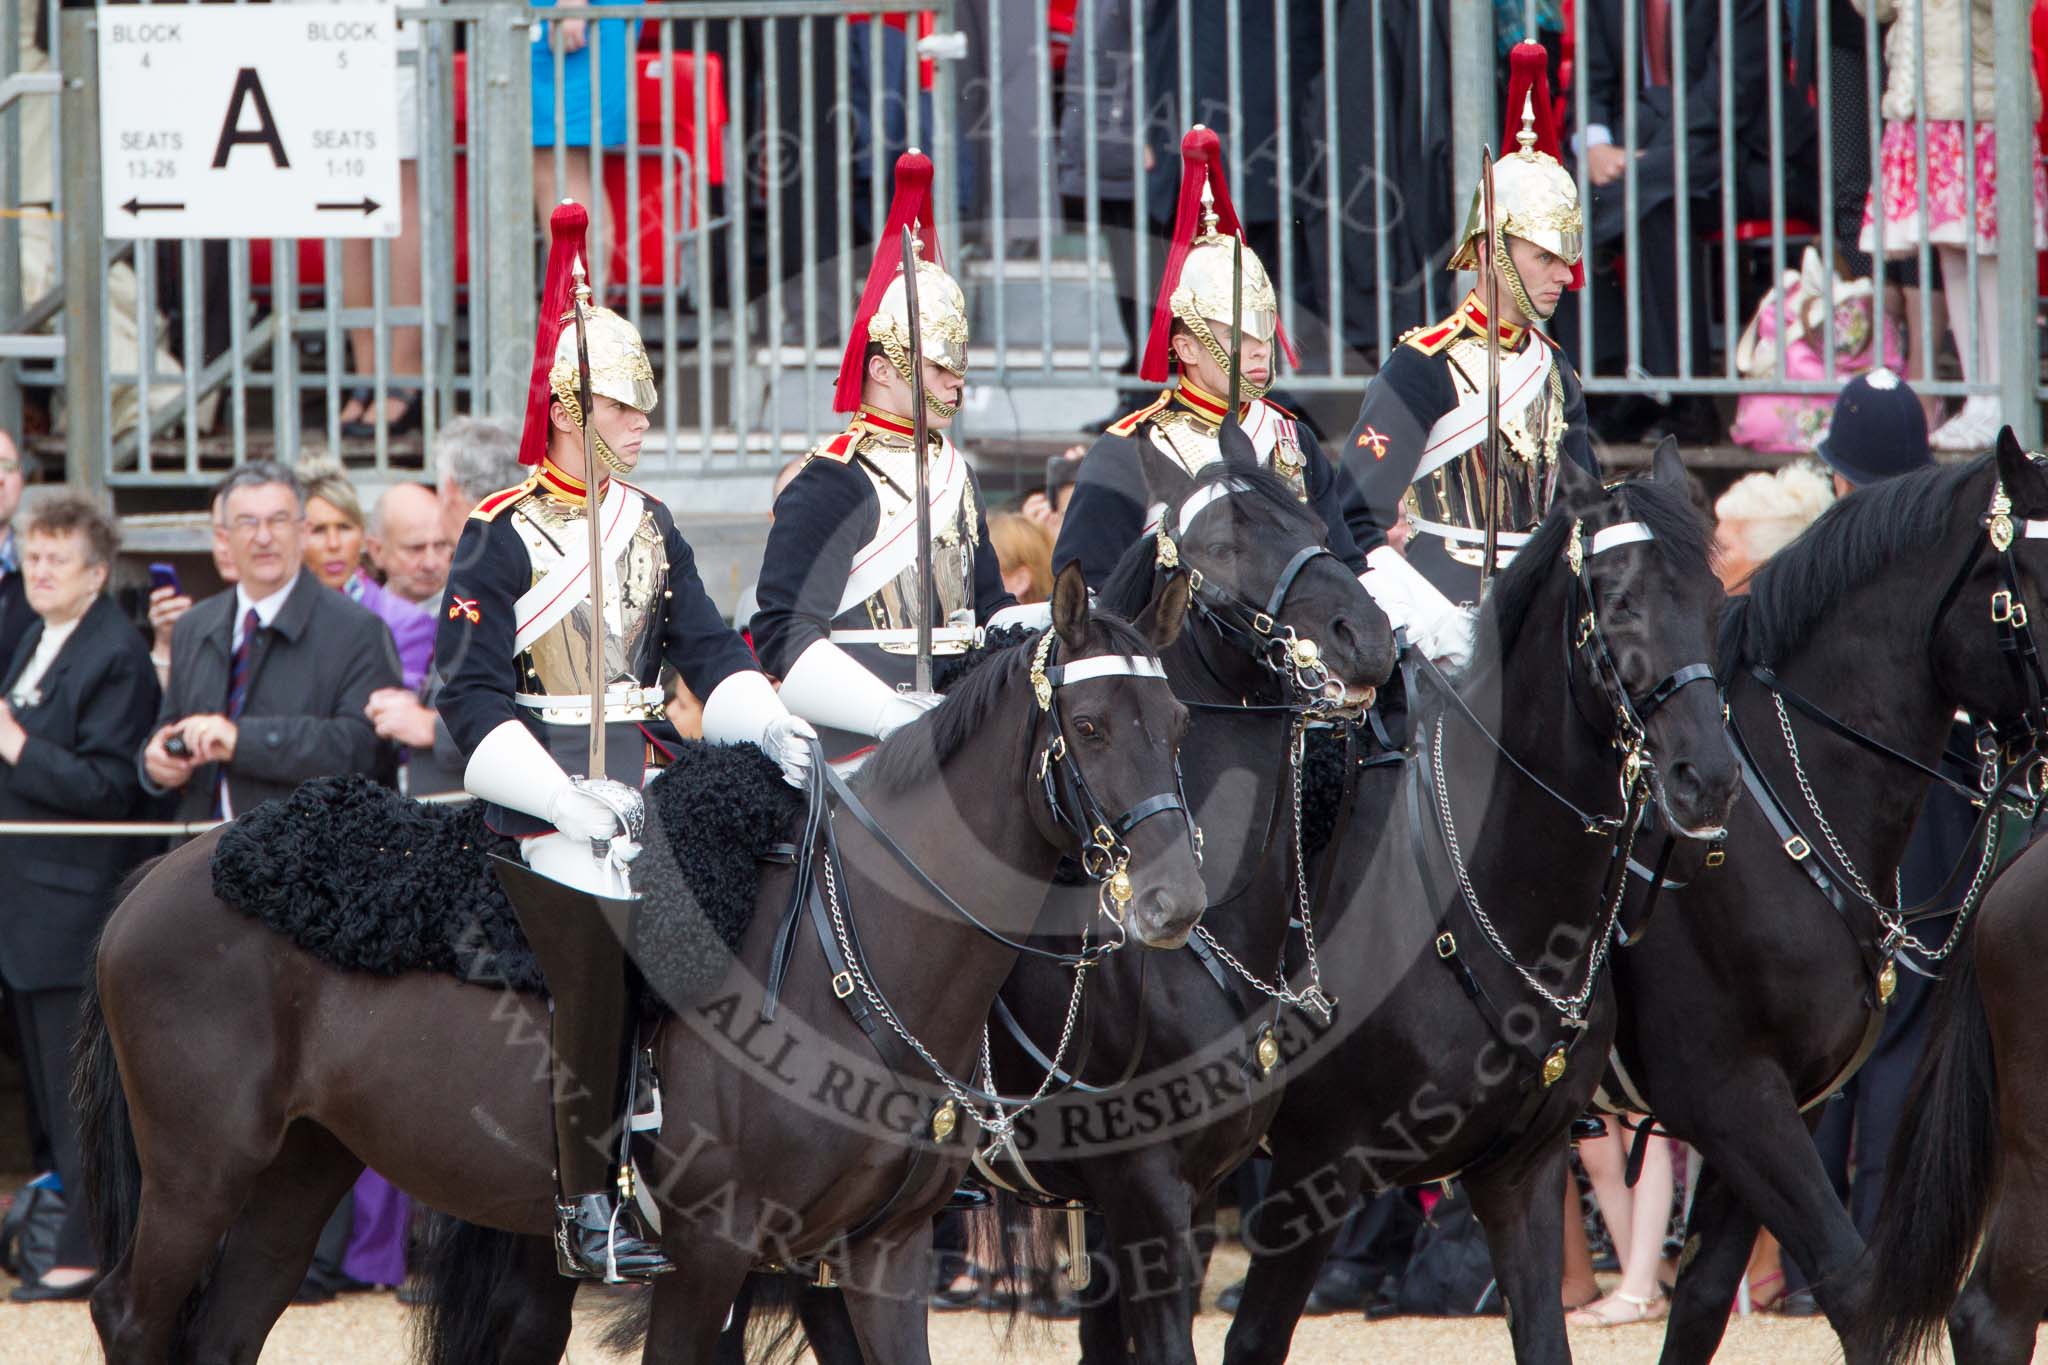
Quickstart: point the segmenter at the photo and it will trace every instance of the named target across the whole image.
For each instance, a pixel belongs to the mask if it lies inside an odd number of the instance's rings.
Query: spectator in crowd
[[[164,585],[152,588],[148,598],[147,616],[152,640],[151,658],[156,671],[160,688],[168,689],[171,660],[171,642],[176,623],[192,605],[192,598],[184,592],[181,585]],[[237,579],[221,507],[221,494],[217,490],[210,501],[211,555],[216,572],[224,586],[232,586]]]
[[[1940,265],[1950,325],[1966,381],[1994,383],[1999,379],[1999,285],[1994,264],[1981,261],[1974,292],[1967,275],[1970,249],[1989,257],[1998,253],[1995,85],[1997,59],[1993,0],[1857,0],[1850,0],[1861,14],[1874,6],[1877,20],[1892,24],[1884,42],[1888,77],[1880,105],[1884,121],[1877,178],[1866,202],[1860,248],[1892,258],[1916,254],[1923,242],[1932,245]],[[2004,419],[1998,397],[1977,393],[1928,438],[1933,450],[1962,453],[1989,450]],[[2035,252],[2048,246],[2048,182],[2037,156],[2031,155]],[[2028,79],[2029,126],[2041,115],[2039,89]],[[1974,146],[1965,148],[1965,111],[1974,119]],[[1967,221],[1973,183],[1975,221]],[[1921,109],[1916,92],[1924,87],[1926,106]]]
[[[1046,510],[1041,522],[1056,544],[1063,522],[1064,514],[1073,494],[1081,464],[1088,450],[1088,444],[1078,442],[1047,461]]]
[[[43,502],[29,519],[23,539],[21,575],[35,622],[11,654],[0,699],[0,820],[111,821],[133,817],[144,796],[132,760],[158,709],[159,691],[144,642],[105,591],[118,538],[112,521],[85,498],[65,496]],[[0,915],[0,976],[21,1042],[32,1106],[49,1139],[65,1202],[52,1264],[13,1292],[15,1301],[80,1298],[89,1290],[97,1268],[83,1195],[77,1122],[69,1097],[70,1054],[92,950],[117,882],[142,851],[119,836],[83,835],[57,838],[0,837],[0,866],[11,892]]]
[[[153,734],[139,756],[145,789],[154,794],[177,792],[179,818],[229,817],[288,794],[301,782],[315,776],[379,771],[378,740],[363,711],[372,690],[399,682],[399,668],[389,632],[376,616],[319,583],[301,562],[306,512],[299,483],[290,471],[272,462],[253,462],[237,468],[221,484],[221,506],[238,580],[233,587],[197,603],[173,629],[171,682]]]
[[[739,594],[732,619],[736,628],[744,634],[748,634],[752,616],[758,606],[757,593],[758,583],[758,579],[745,585]],[[787,462],[779,469],[771,485],[770,506],[767,515],[767,523],[772,526],[774,519],[774,504],[802,468],[805,457],[798,457]]]
[[[1674,1192],[1673,1142],[1666,1136],[1649,1137],[1638,1181],[1631,1187],[1625,1176],[1627,1145],[1634,1141],[1634,1127],[1648,1120],[1632,1113],[1627,1128],[1611,1122],[1605,1134],[1580,1141],[1577,1146],[1621,1267],[1621,1281],[1611,1293],[1567,1313],[1568,1326],[1611,1327],[1662,1318],[1669,1308],[1661,1283],[1663,1243]]]
[[[303,465],[299,471],[306,507],[305,566],[323,586],[337,590],[378,617],[388,627],[396,647],[403,683],[409,690],[419,687],[431,662],[435,621],[420,604],[376,581],[362,564],[367,531],[358,495],[338,463]],[[446,583],[447,559],[440,558],[440,582]]]
[[[437,609],[447,581],[454,542],[447,535],[436,494],[420,483],[398,483],[385,490],[371,510],[365,548],[387,591],[427,613]]]
[[[1797,537],[1836,499],[1828,477],[1810,463],[1795,463],[1774,470],[1751,473],[1738,480],[1714,505],[1716,524],[1713,555],[1715,570],[1728,594],[1745,594],[1750,578],[1762,564]]]
[[[989,535],[999,561],[1004,588],[1022,605],[1049,601],[1051,589],[1051,559],[1054,542],[1043,524],[1020,513],[999,513],[989,518]]]
[[[530,471],[518,462],[518,430],[504,420],[463,417],[444,424],[436,434],[431,453],[441,537],[453,551],[471,509],[488,494],[523,483]],[[385,687],[373,692],[364,711],[379,737],[406,747],[405,774],[408,792],[415,795],[461,790],[462,757],[441,725],[432,703],[437,681],[430,673],[418,688]],[[442,618],[441,599],[449,569],[448,558],[442,557],[439,584],[430,598],[421,600],[436,631]],[[425,569],[414,589],[424,585]]]
[[[440,425],[432,444],[431,463],[445,536],[451,545],[457,544],[471,509],[487,494],[520,484],[531,472],[517,460],[520,433],[516,425],[504,419],[461,417]]]
[[[11,658],[13,649],[33,625],[35,614],[28,602],[21,567],[21,546],[12,526],[22,498],[28,471],[23,454],[8,433],[0,430],[0,658]]]
[[[531,57],[533,170],[536,211],[544,222],[557,203],[566,197],[589,207],[595,202],[590,147],[621,148],[627,143],[627,85],[639,23],[605,19],[593,30],[588,20],[577,18],[539,22],[532,27]],[[598,5],[636,7],[641,0],[592,0]],[[592,93],[593,65],[598,65],[596,100]],[[556,146],[558,116],[562,127],[560,149]],[[593,139],[593,107],[599,122]],[[554,0],[535,0],[544,7],[552,7]],[[557,48],[561,55],[558,92]]]
[[[1587,123],[1574,140],[1588,177],[1586,279],[1592,302],[1597,353],[1587,354],[1586,338],[1577,337],[1578,308],[1561,308],[1558,320],[1584,374],[1619,374],[1628,366],[1624,272],[1615,268],[1624,255],[1638,282],[1640,371],[1656,377],[1678,375],[1678,261],[1692,244],[1676,240],[1676,202],[1681,192],[1690,200],[1693,225],[1718,221],[1722,194],[1732,196],[1739,219],[1768,215],[1774,185],[1782,185],[1788,217],[1812,217],[1816,194],[1811,164],[1815,129],[1802,101],[1784,100],[1782,172],[1771,159],[1767,7],[1783,0],[1731,0],[1675,6],[1668,0],[1584,0]],[[1695,444],[1718,439],[1722,431],[1710,399],[1694,396],[1663,404],[1633,394],[1599,405],[1592,418],[1603,439],[1655,441],[1668,433]],[[1691,271],[1694,364],[1704,358],[1706,307],[1703,271]],[[1629,84],[1637,86],[1635,145],[1626,147],[1625,96]],[[1724,130],[1721,119],[1723,66],[1733,83],[1735,122]],[[1673,71],[1673,27],[1683,8],[1685,72]],[[1723,138],[1734,141],[1734,183],[1722,185]],[[1624,49],[1624,5],[1637,7],[1634,50]],[[1687,185],[1677,185],[1677,140],[1684,128]],[[1732,51],[1721,50],[1723,14],[1731,20]],[[1633,165],[1635,202],[1628,202],[1628,172]]]

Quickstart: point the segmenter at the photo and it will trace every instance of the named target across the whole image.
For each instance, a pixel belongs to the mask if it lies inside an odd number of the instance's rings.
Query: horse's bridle
[[[1166,679],[1165,671],[1154,657],[1101,656],[1061,665],[1053,662],[1058,636],[1050,628],[1044,632],[1032,656],[1030,681],[1049,733],[1034,765],[1053,826],[1074,835],[1083,872],[1100,885],[1099,903],[1104,913],[1121,928],[1134,891],[1128,870],[1131,854],[1123,839],[1141,824],[1152,817],[1178,811],[1187,828],[1190,849],[1200,862],[1201,836],[1187,803],[1177,752],[1174,789],[1144,798],[1119,815],[1110,817],[1090,787],[1068,742],[1058,694],[1061,688],[1091,679],[1114,676]]]
[[[1342,708],[1344,683],[1331,675],[1316,641],[1277,619],[1300,574],[1319,559],[1336,557],[1321,543],[1301,547],[1281,570],[1262,607],[1213,582],[1183,560],[1178,544],[1194,517],[1208,506],[1251,487],[1238,479],[1224,479],[1198,489],[1173,510],[1170,521],[1163,516],[1157,535],[1156,566],[1164,570],[1186,572],[1191,590],[1190,610],[1210,623],[1218,633],[1239,646],[1258,663],[1306,697],[1311,711],[1325,715]]]
[[[2026,775],[2031,794],[2040,796],[2048,761],[2037,757],[2048,744],[2048,679],[2026,605],[2014,544],[2019,539],[2048,539],[2048,520],[2017,518],[2001,477],[1995,476],[1991,500],[1979,523],[1986,535],[1973,539],[1971,548],[1938,603],[1934,621],[1942,620],[1988,547],[1998,558],[1998,574],[2003,586],[1990,595],[1990,616],[2002,655],[2027,699],[2021,714],[2021,732],[2008,738],[1994,722],[1986,722],[1996,742],[1986,757],[1986,782],[1992,781],[2001,757],[2010,766],[2030,754],[2038,761]]]

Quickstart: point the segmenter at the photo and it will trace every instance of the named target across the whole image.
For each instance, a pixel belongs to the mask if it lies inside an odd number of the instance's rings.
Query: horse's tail
[[[1848,1357],[1896,1362],[1920,1359],[1934,1351],[1980,1239],[1997,1165],[1996,1078],[1989,1026],[1978,984],[1974,936],[1960,944],[1936,997],[1930,1038],[1893,1140],[1882,1203],[1887,1212],[1866,1255],[1845,1347]]]
[[[414,1268],[424,1297],[423,1310],[414,1320],[414,1357],[424,1365],[469,1365],[499,1359],[526,1299],[521,1273],[530,1236],[472,1224],[437,1213],[430,1218],[422,1253]]]
[[[1010,1192],[997,1190],[989,1207],[966,1215],[970,1261],[987,1272],[996,1283],[1013,1285],[1017,1291],[1009,1307],[1008,1330],[1013,1334],[1023,1322],[1022,1312],[1027,1309],[1048,1310],[1060,1303],[1065,1263],[1064,1216],[1056,1211],[1024,1203]],[[1075,1248],[1075,1255],[1087,1256],[1086,1247]]]
[[[88,973],[82,998],[80,1026],[73,1052],[72,1100],[79,1127],[84,1193],[97,1244],[110,1264],[124,1255],[133,1237],[140,1212],[142,1177],[129,1111],[112,1040],[102,1009],[96,973]]]
[[[804,1278],[793,1274],[758,1272],[749,1275],[733,1309],[733,1321],[744,1335],[744,1359],[752,1365],[794,1365],[806,1357],[806,1339],[800,1315],[807,1306],[807,1296],[838,1292],[814,1289]],[[599,1342],[604,1350],[623,1356],[638,1356],[643,1349],[651,1319],[651,1294],[641,1293],[618,1297],[605,1311],[605,1327]],[[829,1361],[832,1357],[821,1343],[812,1343],[816,1356]],[[731,1359],[722,1345],[719,1360]]]

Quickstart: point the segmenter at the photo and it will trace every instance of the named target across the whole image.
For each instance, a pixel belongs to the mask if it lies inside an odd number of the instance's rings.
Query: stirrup
[[[641,1223],[635,1208],[611,1195],[601,1193],[555,1200],[555,1244],[558,1271],[567,1277],[593,1279],[612,1284],[647,1281],[674,1269]]]

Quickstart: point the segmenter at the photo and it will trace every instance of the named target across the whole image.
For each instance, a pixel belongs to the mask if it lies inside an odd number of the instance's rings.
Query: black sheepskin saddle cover
[[[359,776],[310,780],[283,801],[268,803],[227,826],[210,862],[215,896],[270,927],[333,968],[384,975],[427,970],[516,991],[543,992],[543,979],[490,863],[493,853],[517,860],[516,843],[485,828],[481,804],[426,804],[410,801]],[[777,766],[754,747],[685,743],[672,764],[647,788],[648,824],[632,880],[642,899],[627,948],[647,981],[671,1006],[681,1008],[722,976],[750,921],[758,887],[758,861],[776,844],[792,838],[804,798],[782,781]]]

